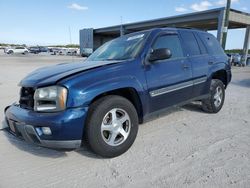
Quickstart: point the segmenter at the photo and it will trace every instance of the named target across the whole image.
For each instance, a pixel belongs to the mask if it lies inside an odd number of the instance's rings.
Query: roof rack
[[[206,31],[198,28],[188,27],[182,26],[178,26],[173,28],[186,29],[191,29],[195,30]]]

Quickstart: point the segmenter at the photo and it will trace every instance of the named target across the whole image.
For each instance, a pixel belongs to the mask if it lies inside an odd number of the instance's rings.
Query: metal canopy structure
[[[185,27],[196,28],[204,30],[217,30],[219,22],[221,22],[224,16],[225,8],[214,9],[205,11],[192,13],[169,17],[139,22],[124,24],[123,26],[125,33],[129,32],[133,32],[143,30],[150,29],[154,27]],[[230,10],[229,25],[229,29],[244,28],[248,25],[250,25],[250,14],[241,12],[233,9]],[[94,32],[95,34],[110,35],[116,35],[120,34],[121,25],[117,25],[115,26],[95,29]]]
[[[247,52],[249,44],[250,20],[250,14],[245,12],[237,11],[239,10],[230,9],[229,20],[229,27],[224,29],[225,15],[225,7],[222,8],[213,9],[205,11],[191,13],[175,16],[156,19],[138,22],[108,27],[93,29],[94,28],[80,30],[80,41],[81,53],[84,48],[90,48],[95,49],[107,41],[108,41],[121,35],[134,32],[153,28],[172,27],[182,27],[195,28],[208,31],[211,30],[217,30],[217,38],[221,44],[222,40],[222,35],[227,29],[246,28],[246,32],[244,44],[244,51]],[[91,35],[92,37],[86,44],[86,33],[92,31]]]

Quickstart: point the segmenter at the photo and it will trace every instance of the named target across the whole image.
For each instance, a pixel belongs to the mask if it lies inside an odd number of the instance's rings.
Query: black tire
[[[202,101],[202,107],[203,111],[210,113],[216,113],[220,111],[224,103],[225,95],[225,87],[222,81],[217,79],[213,79],[211,82],[210,89],[209,97],[207,99],[203,100]],[[219,103],[218,104],[215,98],[215,95],[217,91],[217,88],[220,88],[221,92],[221,102]]]
[[[115,157],[121,155],[129,149],[133,143],[137,135],[138,129],[138,117],[137,112],[134,106],[130,101],[123,97],[114,95],[109,95],[111,96],[106,96],[97,100],[90,106],[88,116],[86,121],[85,134],[88,143],[91,149],[97,154],[103,157]],[[114,109],[121,109],[125,111],[129,118],[130,126],[128,135],[120,145],[115,146],[109,145],[103,136],[104,132],[101,131],[101,127],[105,117]],[[110,135],[107,137],[110,137],[111,133]]]
[[[14,52],[15,51],[11,50],[7,53],[9,54],[13,54]]]

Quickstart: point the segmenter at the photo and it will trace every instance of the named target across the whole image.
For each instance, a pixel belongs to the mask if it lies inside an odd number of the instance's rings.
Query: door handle
[[[182,68],[184,69],[188,69],[189,67],[189,65],[187,64],[182,64]]]
[[[213,61],[209,61],[208,64],[211,65],[215,63]]]

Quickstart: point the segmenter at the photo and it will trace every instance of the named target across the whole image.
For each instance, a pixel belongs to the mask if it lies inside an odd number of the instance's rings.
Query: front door
[[[168,33],[162,33],[157,37],[152,44],[151,48],[153,49],[167,48],[171,50],[172,56],[168,59],[164,60],[160,60],[152,62],[146,67],[146,77],[148,88],[149,95],[150,99],[150,107],[149,111],[152,112],[165,108],[169,106],[177,104],[187,100],[191,98],[193,85],[192,78],[192,73],[191,64],[189,60],[185,57],[184,57],[181,43],[177,33],[166,34]]]

